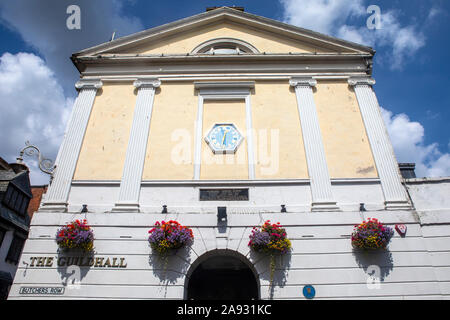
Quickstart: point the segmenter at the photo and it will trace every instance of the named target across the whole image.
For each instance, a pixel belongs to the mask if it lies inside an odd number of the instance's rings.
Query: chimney
[[[401,174],[404,179],[416,178],[415,169],[415,163],[398,163]]]
[[[244,7],[232,6],[223,6],[217,7],[219,6],[216,6],[212,7],[208,7],[206,8],[206,12],[221,8],[225,7],[228,8],[233,9],[244,12]]]
[[[10,163],[9,165],[11,168],[16,174],[24,171],[28,171],[29,173],[29,169],[25,164],[15,163]]]

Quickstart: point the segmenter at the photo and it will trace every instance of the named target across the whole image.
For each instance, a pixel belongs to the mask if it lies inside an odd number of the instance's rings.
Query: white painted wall
[[[423,211],[450,210],[450,178],[419,178],[406,180],[407,189],[413,201],[415,209],[418,211]]]
[[[232,213],[261,213],[280,212],[281,204],[286,205],[288,212],[310,212],[312,199],[310,186],[308,180],[284,180],[272,181],[255,180],[251,181],[205,181],[201,182],[185,181],[146,181],[142,182],[139,200],[139,206],[142,213],[161,213],[163,205],[167,205],[169,212],[182,213],[217,213],[217,206],[227,206],[227,210]],[[383,193],[378,179],[333,179],[331,189],[341,211],[358,211],[360,203],[364,203],[367,210],[381,210],[385,208]],[[68,207],[68,212],[80,212],[83,204],[87,204],[90,212],[102,213],[111,211],[117,199],[119,190],[119,181],[96,182],[92,181],[78,182],[72,183]],[[249,188],[249,201],[199,201],[199,188]]]
[[[37,212],[33,219],[29,239],[26,243],[9,299],[40,298],[74,299],[81,298],[122,299],[183,299],[186,280],[190,265],[207,252],[218,250],[229,250],[241,253],[253,264],[258,273],[261,299],[269,299],[269,258],[250,252],[247,245],[251,228],[269,219],[285,226],[293,245],[292,254],[277,260],[273,294],[273,299],[303,299],[302,289],[305,284],[315,285],[317,299],[438,299],[450,297],[450,223],[450,215],[447,211],[443,216],[422,214],[414,211],[366,211],[364,212],[308,212],[229,214],[227,227],[224,233],[218,231],[216,214],[200,213],[170,213],[165,215],[148,213],[89,213],[85,214]],[[28,262],[31,256],[57,256],[57,247],[53,237],[59,226],[74,219],[86,217],[96,233],[95,248],[97,255],[126,257],[127,269],[103,269],[82,267],[82,276],[80,288],[66,288],[64,296],[25,296],[18,293],[21,286],[61,286],[68,275],[64,268],[27,268],[22,261]],[[170,256],[166,271],[162,270],[163,261],[153,255],[147,241],[148,231],[156,221],[174,219],[193,228],[195,239],[192,248],[179,250]],[[369,217],[375,217],[393,228],[396,223],[406,224],[408,228],[406,237],[402,238],[396,233],[386,253],[357,254],[353,251],[349,238],[354,226]],[[380,266],[383,277],[379,289],[370,289],[367,285],[371,264]]]
[[[413,179],[407,181],[408,192],[417,210],[395,211],[380,210],[373,199],[383,200],[379,184],[366,182],[357,187],[344,182],[335,181],[333,185],[335,196],[341,203],[366,202],[367,211],[362,213],[356,210],[339,212],[310,212],[290,210],[286,213],[278,213],[228,211],[228,223],[224,230],[218,229],[216,211],[203,208],[194,214],[185,209],[178,213],[172,208],[186,208],[198,192],[191,186],[181,187],[144,184],[141,195],[143,207],[154,204],[157,199],[175,195],[177,202],[169,206],[169,214],[145,213],[116,213],[90,212],[85,214],[36,212],[32,221],[29,238],[26,243],[10,294],[10,299],[87,298],[116,299],[183,299],[191,265],[204,254],[218,251],[237,252],[246,257],[256,270],[262,299],[303,299],[302,290],[305,284],[314,284],[317,299],[450,299],[450,202],[448,198],[450,184],[449,179],[420,180]],[[95,233],[95,249],[98,256],[126,257],[127,268],[115,269],[81,268],[82,280],[79,288],[66,287],[64,296],[25,296],[18,293],[21,286],[62,286],[68,275],[66,268],[50,267],[32,268],[26,265],[32,256],[58,256],[56,244],[54,240],[56,230],[62,225],[77,218],[87,218]],[[269,219],[285,226],[293,247],[291,254],[278,258],[274,281],[273,297],[269,292],[269,257],[251,252],[247,245],[251,229]],[[156,221],[174,219],[193,228],[195,239],[193,247],[179,250],[171,254],[165,272],[161,259],[153,255],[147,241],[148,231]],[[399,223],[406,224],[408,231],[403,239],[396,232],[387,252],[358,254],[351,247],[350,236],[355,225],[372,216],[392,227]],[[259,197],[255,203],[260,205],[271,201],[292,198],[299,194],[298,201],[307,203],[311,200],[300,192],[299,186],[261,186],[255,187]],[[99,185],[90,189],[79,186],[72,187],[72,199],[96,199],[100,190],[103,195],[102,202],[106,207],[113,204],[117,190]],[[373,264],[379,266],[382,278],[379,289],[372,289],[366,285]]]
[[[411,197],[421,222],[422,231],[426,246],[442,294],[448,299],[450,296],[450,178],[420,178],[416,179],[409,179],[406,181],[407,189]]]

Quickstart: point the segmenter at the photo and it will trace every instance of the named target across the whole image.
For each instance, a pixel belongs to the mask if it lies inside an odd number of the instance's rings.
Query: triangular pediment
[[[373,54],[374,52],[372,48],[342,40],[266,18],[229,8],[223,7],[140,32],[84,50],[74,56],[93,56],[103,54],[169,55],[190,54],[200,45],[214,39],[226,38],[244,42],[257,50],[253,53],[312,53],[320,53]]]
[[[128,48],[119,48],[115,50],[108,51],[107,53],[142,54],[181,54],[192,53],[196,47],[208,41],[225,38],[243,41],[256,48],[257,52],[278,53],[287,53],[291,52],[302,53],[325,52],[336,52],[325,48],[315,47],[304,42],[298,41],[292,39],[280,37],[275,34],[251,28],[245,25],[234,23],[226,20],[221,21],[205,26],[196,27],[190,30],[183,31],[175,35],[160,39],[156,41],[143,42]]]

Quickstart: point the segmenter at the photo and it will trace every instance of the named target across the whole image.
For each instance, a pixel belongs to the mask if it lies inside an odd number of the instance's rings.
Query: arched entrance
[[[189,279],[187,281],[187,289],[186,298],[189,300],[224,300],[228,299],[237,300],[255,300],[259,298],[259,288],[253,267],[248,263],[247,259],[238,253],[227,250],[221,250],[214,254],[206,254],[198,259],[195,264],[191,267]]]

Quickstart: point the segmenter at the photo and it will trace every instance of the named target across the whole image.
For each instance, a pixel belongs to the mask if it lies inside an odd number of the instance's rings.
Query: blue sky
[[[445,0],[407,0],[387,1],[363,0],[285,0],[233,1],[168,1],[164,2],[133,0],[57,0],[14,0],[0,0],[0,128],[0,135],[4,137],[0,143],[0,155],[8,161],[13,162],[27,139],[38,145],[49,158],[55,158],[76,93],[73,86],[79,75],[69,59],[72,53],[99,43],[108,41],[114,30],[118,37],[203,12],[210,6],[243,6],[247,12],[281,21],[352,41],[372,46],[376,51],[373,75],[377,82],[375,88],[396,155],[400,162],[416,162],[418,176],[450,176],[450,137],[448,128],[450,97],[450,64],[448,60],[450,25],[450,3]],[[66,8],[71,4],[78,4],[81,10],[81,30],[68,30],[66,26]],[[381,12],[381,29],[369,30],[365,24],[371,14],[366,11],[368,5],[377,5]],[[36,169],[36,160],[26,159],[27,163],[32,169],[32,184],[46,183],[47,177]]]

